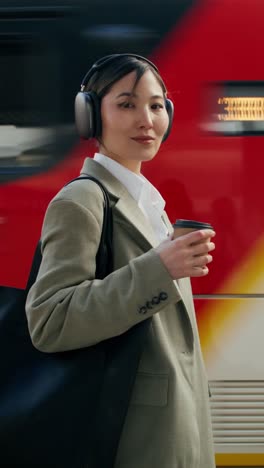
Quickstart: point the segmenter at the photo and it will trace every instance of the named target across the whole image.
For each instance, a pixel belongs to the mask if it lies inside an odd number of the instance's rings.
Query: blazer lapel
[[[144,249],[148,249],[151,247],[156,247],[159,243],[151,226],[149,222],[133,198],[128,193],[120,198],[114,207],[115,213],[115,217],[116,221],[124,226],[132,237],[134,237],[136,241],[144,244]]]
[[[134,199],[119,180],[114,177],[113,175],[97,162],[90,158],[86,158],[83,167],[81,171],[81,175],[92,175],[100,180],[104,185],[114,200],[113,208],[115,215],[115,221],[123,224],[131,236],[133,236],[143,247],[146,250],[152,247],[156,247],[159,243],[150,224]]]

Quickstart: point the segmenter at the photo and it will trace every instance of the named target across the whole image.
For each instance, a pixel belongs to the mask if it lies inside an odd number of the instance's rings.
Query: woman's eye
[[[130,102],[122,102],[124,103],[120,103],[119,106],[119,107],[126,108],[133,108],[133,104]]]
[[[163,107],[165,106],[159,103],[155,103],[157,104],[154,104],[150,107],[155,110],[161,109],[165,108]]]

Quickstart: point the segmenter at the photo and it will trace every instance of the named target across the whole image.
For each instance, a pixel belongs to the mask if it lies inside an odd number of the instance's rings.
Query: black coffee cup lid
[[[197,221],[193,220],[179,219],[177,219],[173,226],[177,228],[178,227],[184,228],[203,229],[209,229],[213,230],[213,228],[211,224]]]

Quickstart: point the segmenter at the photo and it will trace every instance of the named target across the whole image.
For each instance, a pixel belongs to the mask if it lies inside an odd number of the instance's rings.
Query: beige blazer
[[[114,233],[114,272],[102,280],[95,279],[95,258],[100,238],[103,214],[103,196],[101,190],[93,181],[85,180],[64,187],[50,203],[45,216],[42,234],[43,259],[36,282],[31,289],[27,300],[26,309],[31,337],[35,346],[45,352],[68,350],[91,345],[107,338],[121,334],[134,325],[152,316],[151,330],[140,363],[129,408],[120,442],[115,468],[211,468],[215,467],[208,397],[208,385],[201,352],[193,304],[190,282],[187,278],[173,281],[154,248],[158,245],[154,232],[135,201],[120,182],[94,160],[86,158],[81,173],[96,176],[105,186],[109,192],[113,209]],[[163,218],[170,231],[171,226],[165,212]]]

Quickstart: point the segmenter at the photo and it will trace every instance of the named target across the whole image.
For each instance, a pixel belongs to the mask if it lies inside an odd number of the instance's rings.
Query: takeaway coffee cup
[[[178,218],[174,224],[173,223],[174,233],[174,238],[176,238],[183,235],[196,230],[207,229],[209,229],[214,230],[211,224],[193,220],[179,219]]]

